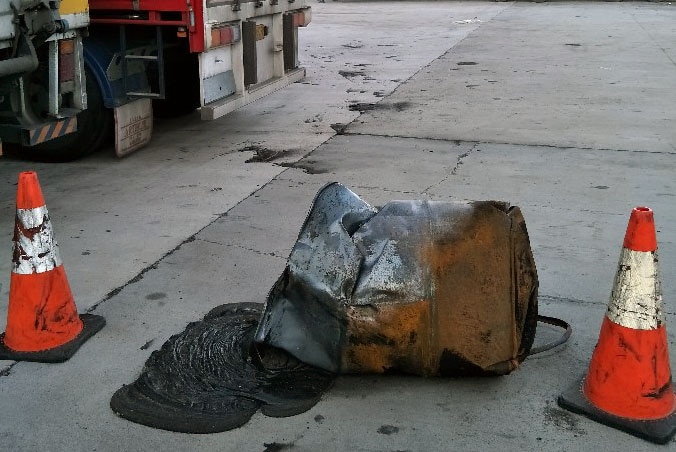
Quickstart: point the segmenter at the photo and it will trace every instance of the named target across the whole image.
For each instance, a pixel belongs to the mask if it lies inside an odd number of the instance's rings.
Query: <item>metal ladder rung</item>
[[[129,54],[131,55],[125,55],[126,60],[140,60],[153,61],[157,61],[158,57],[157,56],[149,55],[133,55]]]
[[[157,55],[136,55],[127,53],[127,46],[125,25],[120,25],[120,51],[124,54],[121,62],[122,76],[124,89],[126,96],[137,98],[164,99],[166,93],[165,89],[164,70],[163,44],[161,27],[156,25],[156,35]],[[133,92],[127,91],[127,78],[128,76],[127,63],[126,62],[132,60],[155,63],[155,69],[158,75],[159,93],[147,92]]]
[[[162,98],[162,95],[159,93],[138,92],[137,92],[127,92],[126,94],[129,96],[135,97],[152,98]]]

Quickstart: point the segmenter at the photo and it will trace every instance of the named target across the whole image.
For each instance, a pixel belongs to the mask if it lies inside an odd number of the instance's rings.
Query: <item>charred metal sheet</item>
[[[353,373],[399,371],[422,375],[503,374],[512,372],[526,356],[534,340],[537,317],[537,274],[523,217],[519,209],[504,202],[484,201],[462,202],[392,201],[377,212],[344,186],[335,182],[324,187],[317,195],[288,261],[286,269],[269,294],[264,314],[255,337],[257,342],[286,350],[300,360],[333,372]]]
[[[340,184],[331,184],[324,187],[317,195],[289,257],[287,267],[270,292],[263,317],[256,333],[256,341],[283,349],[305,362],[335,372],[339,370],[340,356],[346,330],[345,307],[350,303],[363,258],[350,236],[366,221],[377,212],[353,193]]]

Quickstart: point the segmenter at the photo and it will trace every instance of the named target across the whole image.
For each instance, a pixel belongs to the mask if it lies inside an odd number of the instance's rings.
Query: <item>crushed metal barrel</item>
[[[537,322],[537,274],[524,220],[519,208],[503,202],[485,201],[461,202],[391,201],[377,211],[341,184],[331,183],[319,191],[289,258],[287,267],[269,294],[264,314],[256,334],[256,341],[285,350],[302,361],[333,372],[362,373],[397,371],[420,375],[505,374],[515,369],[526,356],[534,340]]]
[[[419,200],[393,201],[376,210],[340,183],[330,183],[318,192],[290,255],[285,270],[270,291],[263,309],[257,304],[223,305],[170,340],[150,356],[138,380],[115,393],[110,405],[118,415],[143,424],[175,431],[202,433],[232,429],[245,423],[259,409],[269,416],[290,416],[312,408],[339,373],[378,373],[395,372],[426,376],[475,375],[504,375],[516,369],[530,352],[536,332],[538,278],[523,216],[518,207],[495,201],[441,202]]]

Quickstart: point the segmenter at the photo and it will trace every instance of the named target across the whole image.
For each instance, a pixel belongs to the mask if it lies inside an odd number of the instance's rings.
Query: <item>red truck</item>
[[[86,108],[77,115],[77,127],[72,132],[30,147],[23,143],[26,152],[54,160],[70,160],[92,152],[113,136],[117,155],[122,156],[147,144],[151,138],[154,115],[173,116],[199,109],[203,120],[215,119],[304,77],[306,71],[298,64],[298,28],[306,26],[311,20],[311,9],[304,0],[89,0],[89,26],[83,39],[84,61],[84,79],[86,83]]]

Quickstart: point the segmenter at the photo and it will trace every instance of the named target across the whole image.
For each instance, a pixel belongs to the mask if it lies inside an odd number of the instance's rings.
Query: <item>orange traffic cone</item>
[[[606,315],[603,320],[598,341],[589,365],[588,373],[579,384],[562,394],[558,399],[559,405],[571,411],[585,415],[597,421],[653,442],[663,444],[669,441],[676,432],[676,400],[671,376],[665,319],[663,310],[657,252],[657,243],[652,209],[639,207],[632,210]]]
[[[85,341],[106,325],[103,317],[89,314],[78,315],[56,242],[53,237],[52,227],[41,189],[35,172],[24,172],[19,175],[17,194],[13,257],[6,331],[0,337],[0,359],[47,362],[63,362],[70,358]]]

